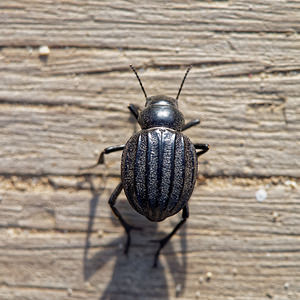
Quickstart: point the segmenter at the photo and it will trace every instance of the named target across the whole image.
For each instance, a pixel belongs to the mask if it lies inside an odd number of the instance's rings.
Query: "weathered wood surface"
[[[3,0],[0,5],[0,177],[0,299],[153,299],[215,299],[256,300],[272,298],[279,300],[300,299],[300,195],[299,190],[300,166],[300,62],[300,3],[296,1],[197,1],[181,2],[73,1]],[[187,120],[200,117],[202,124],[186,132],[193,142],[208,142],[212,149],[201,159],[199,181],[191,200],[191,215],[187,224],[164,250],[157,271],[151,268],[156,245],[150,242],[151,238],[162,236],[174,226],[179,215],[159,224],[151,224],[131,210],[122,193],[119,206],[126,218],[144,228],[143,232],[134,232],[132,248],[128,258],[122,255],[123,232],[106,203],[110,193],[118,182],[120,154],[110,154],[105,165],[92,170],[79,168],[95,163],[100,150],[107,146],[124,143],[138,127],[126,108],[129,103],[144,105],[144,99],[134,75],[127,66],[131,63],[138,68],[148,95],[163,94],[175,96],[187,65],[194,65],[181,94],[180,106]],[[268,195],[265,201],[258,203],[254,193],[264,187]],[[51,51],[47,58],[40,58],[38,48],[47,44]],[[208,272],[212,273],[211,281],[205,280]]]

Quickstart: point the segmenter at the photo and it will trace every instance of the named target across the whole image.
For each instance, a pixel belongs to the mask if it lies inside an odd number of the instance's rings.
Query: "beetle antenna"
[[[130,64],[130,67],[135,74],[140,84],[142,90],[145,96],[145,97],[147,101],[147,95],[141,81],[137,72],[133,65]]]
[[[186,71],[186,72],[183,79],[177,95],[176,98],[177,101],[178,99],[180,94],[184,83],[187,76],[192,67],[192,65],[190,65]]]

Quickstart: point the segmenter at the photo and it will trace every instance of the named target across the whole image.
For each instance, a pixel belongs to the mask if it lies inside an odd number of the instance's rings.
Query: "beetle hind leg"
[[[141,230],[141,228],[133,226],[127,223],[122,216],[119,211],[115,206],[117,198],[121,192],[123,188],[122,182],[121,184],[120,182],[111,195],[108,202],[113,212],[118,219],[125,230],[125,231],[127,235],[127,239],[124,250],[124,253],[127,254],[131,243],[131,238],[130,233],[132,229],[137,230]]]
[[[175,227],[167,236],[160,240],[158,240],[159,244],[159,247],[155,254],[153,266],[155,269],[157,266],[158,260],[160,253],[163,248],[168,242],[171,238],[179,229],[186,221],[186,220],[189,216],[189,211],[188,204],[185,204],[187,205],[183,208],[182,215],[182,219]],[[153,241],[156,242],[158,241]]]

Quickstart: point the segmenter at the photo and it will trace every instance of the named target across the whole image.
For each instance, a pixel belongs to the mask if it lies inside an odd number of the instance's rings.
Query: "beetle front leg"
[[[133,115],[136,119],[137,120],[138,120],[139,112],[139,107],[133,104],[130,104],[128,107],[128,108]]]
[[[117,198],[121,192],[123,188],[122,182],[121,184],[120,182],[111,195],[109,200],[108,202],[112,210],[115,215],[119,220],[125,231],[127,235],[127,239],[124,250],[124,253],[127,254],[131,243],[131,239],[130,232],[132,229],[139,230],[141,230],[141,228],[133,226],[127,223],[122,216],[119,211],[115,206]]]
[[[194,126],[199,124],[200,122],[200,120],[198,119],[194,119],[196,120],[192,120],[187,123],[183,126],[181,131],[184,131]]]
[[[201,144],[198,143],[194,144],[194,145],[196,149],[200,149],[202,151],[199,151],[196,153],[197,157],[198,157],[202,155],[208,151],[210,146],[207,144]]]
[[[170,234],[169,234],[164,238],[158,241],[159,243],[160,244],[158,249],[155,254],[153,266],[154,268],[157,267],[157,264],[160,252],[162,249],[168,242],[171,238],[186,221],[186,220],[189,216],[189,211],[188,204],[185,204],[187,205],[183,208],[182,215],[182,219],[175,227]]]

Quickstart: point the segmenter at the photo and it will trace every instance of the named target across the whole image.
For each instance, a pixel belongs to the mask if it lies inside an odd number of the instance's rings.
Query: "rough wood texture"
[[[166,3],[162,1],[76,1],[2,0],[0,6],[0,156],[0,300],[73,299],[194,299],[259,300],[263,299],[296,300],[300,299],[300,196],[299,189],[300,167],[300,65],[299,61],[300,3],[296,1],[195,1]],[[187,120],[200,117],[202,124],[186,132],[193,142],[208,142],[212,149],[201,159],[199,181],[191,200],[191,214],[187,224],[163,251],[158,269],[151,268],[156,245],[149,241],[170,231],[180,216],[175,216],[160,224],[149,223],[130,208],[121,193],[119,207],[129,221],[143,227],[144,232],[133,232],[133,246],[128,257],[122,255],[124,237],[122,229],[111,213],[107,203],[109,195],[118,182],[120,154],[110,154],[105,165],[92,170],[79,168],[93,164],[104,147],[125,142],[138,127],[126,108],[129,103],[144,105],[144,99],[134,75],[128,67],[131,62],[136,66],[149,95],[162,94],[175,96],[187,65],[194,65],[181,94],[180,106]],[[255,193],[262,188],[267,191],[267,198],[261,203],[256,200]],[[41,57],[38,50],[40,45],[49,45],[50,56]]]

